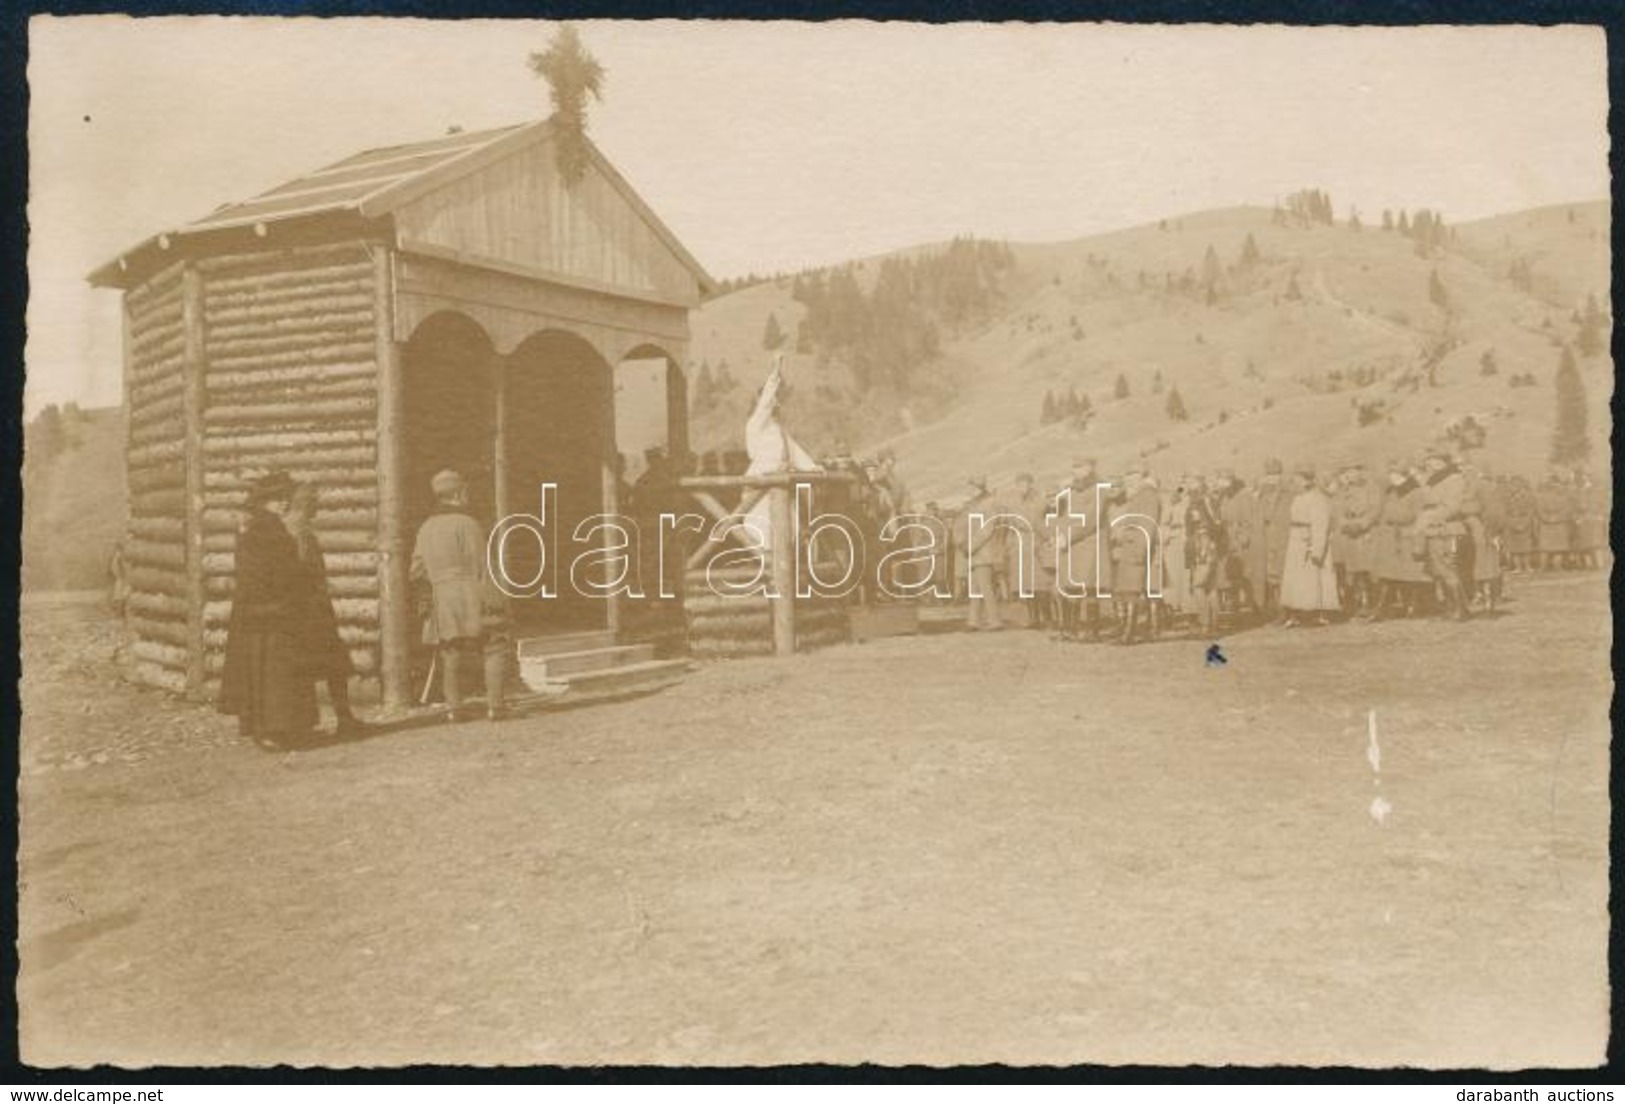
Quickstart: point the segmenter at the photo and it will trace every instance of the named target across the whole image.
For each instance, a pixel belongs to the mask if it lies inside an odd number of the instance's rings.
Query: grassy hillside
[[[28,425],[25,436],[23,525],[22,530],[22,587],[31,591],[102,588],[108,584],[107,565],[115,543],[122,534],[127,511],[123,449],[124,431],[122,412],[116,408],[78,410],[71,409],[48,435],[38,418]]]
[[[871,396],[857,405],[874,433],[852,432],[853,444],[894,447],[915,488],[924,496],[955,498],[971,470],[985,470],[999,482],[1026,468],[1045,480],[1059,479],[1075,453],[1093,454],[1111,471],[1143,456],[1163,475],[1227,465],[1251,475],[1266,456],[1327,461],[1353,454],[1375,461],[1416,451],[1464,414],[1489,427],[1485,462],[1535,473],[1546,463],[1556,409],[1552,383],[1562,345],[1578,336],[1573,313],[1591,293],[1607,304],[1608,207],[1597,202],[1516,214],[1457,227],[1453,238],[1426,257],[1398,232],[1278,221],[1262,207],[1213,211],[1067,243],[1019,246],[1000,312],[987,324],[944,340],[943,363],[959,392],[948,410],[923,417],[896,396]],[[695,318],[694,359],[727,359],[748,398],[770,359],[760,339],[769,313],[790,324],[799,310],[784,283],[756,286],[707,304]],[[1605,468],[1612,364],[1604,352],[1580,361],[1588,392],[1595,468]],[[1044,392],[1070,388],[1088,396],[1095,412],[1085,427],[1038,424]],[[695,427],[702,448],[737,438],[741,409]],[[809,357],[793,357],[787,367],[794,383],[821,383]],[[1176,423],[1166,414],[1167,389],[1177,387],[1190,418]],[[1530,261],[1530,288],[1517,287],[1508,270],[1519,256]],[[792,403],[791,424],[821,446],[824,425],[799,422]],[[1128,384],[1129,399],[1113,398],[1118,375]],[[1241,260],[1249,235],[1258,255],[1250,264]],[[1495,375],[1483,375],[1485,354],[1494,358]],[[1528,372],[1534,386],[1510,384]]]

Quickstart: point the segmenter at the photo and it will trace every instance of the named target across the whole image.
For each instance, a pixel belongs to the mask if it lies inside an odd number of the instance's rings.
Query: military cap
[[[430,483],[433,493],[438,497],[447,497],[466,488],[466,481],[462,475],[453,469],[444,469],[432,477]]]

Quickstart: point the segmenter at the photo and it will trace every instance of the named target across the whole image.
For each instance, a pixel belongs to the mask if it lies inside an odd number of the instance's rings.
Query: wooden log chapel
[[[629,361],[665,360],[667,447],[674,459],[687,454],[688,313],[713,287],[713,280],[595,148],[585,178],[567,185],[558,174],[550,124],[541,122],[362,152],[139,244],[90,275],[91,284],[123,290],[129,517],[126,551],[137,675],[143,682],[202,698],[217,688],[230,600],[235,532],[250,480],[280,468],[321,488],[317,525],[343,636],[359,672],[380,677],[386,706],[405,703],[417,624],[408,589],[407,562],[415,529],[431,508],[430,476],[448,466],[471,477],[474,512],[487,518],[535,511],[541,482],[556,482],[562,533],[584,516],[617,510],[614,368]],[[616,600],[575,599],[564,589],[546,612],[550,628],[615,631],[620,613]]]

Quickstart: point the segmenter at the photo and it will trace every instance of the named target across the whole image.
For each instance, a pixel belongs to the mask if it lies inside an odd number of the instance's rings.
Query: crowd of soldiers
[[[966,603],[972,628],[1000,629],[1013,603],[1021,608],[1018,624],[1051,630],[1061,639],[1145,640],[1181,622],[1211,636],[1226,628],[1274,621],[1287,627],[1320,627],[1336,620],[1428,616],[1462,619],[1496,610],[1509,573],[1597,568],[1607,547],[1609,489],[1576,470],[1551,470],[1537,487],[1520,475],[1494,475],[1459,453],[1435,448],[1375,472],[1361,459],[1327,466],[1296,465],[1289,480],[1280,460],[1267,460],[1256,483],[1248,487],[1229,469],[1187,474],[1164,483],[1138,465],[1115,477],[1103,477],[1092,458],[1077,458],[1066,488],[1046,495],[1025,472],[1004,489],[972,476],[969,500],[953,512],[928,502],[923,510],[953,534],[949,553],[935,563],[939,591]],[[1014,524],[991,524],[993,518],[1022,519]]]
[[[1375,468],[1359,458],[1322,466],[1267,460],[1252,486],[1227,467],[1160,481],[1141,465],[1104,475],[1093,458],[1077,457],[1065,486],[1045,493],[1027,472],[1000,488],[979,474],[968,479],[969,497],[955,507],[913,503],[889,450],[861,460],[841,450],[821,462],[822,470],[848,473],[849,483],[820,491],[819,508],[851,518],[862,548],[875,551],[887,522],[905,514],[941,531],[929,577],[879,579],[873,554],[862,570],[854,601],[885,601],[906,593],[966,605],[972,628],[1004,628],[1014,608],[1019,626],[1048,629],[1064,640],[1107,639],[1133,643],[1185,625],[1211,635],[1225,628],[1273,622],[1289,627],[1319,627],[1337,620],[1440,616],[1458,619],[1496,611],[1509,574],[1597,568],[1608,544],[1609,489],[1580,470],[1553,468],[1536,484],[1520,474],[1491,474],[1482,461],[1440,447]],[[651,479],[666,502],[663,457],[650,456]],[[720,455],[698,465],[707,474],[738,470]],[[642,480],[630,498],[648,502],[656,488]]]

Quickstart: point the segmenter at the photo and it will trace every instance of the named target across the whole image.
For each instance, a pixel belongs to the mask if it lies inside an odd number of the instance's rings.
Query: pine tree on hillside
[[[775,313],[770,312],[766,321],[763,337],[763,348],[768,351],[777,350],[784,343],[785,337]]]
[[[1165,406],[1166,413],[1171,420],[1178,421],[1188,421],[1188,415],[1177,385],[1169,390]]]
[[[1584,385],[1572,352],[1566,345],[1561,354],[1559,367],[1554,380],[1557,408],[1551,456],[1553,464],[1566,465],[1580,463],[1588,459],[1587,415]]]
[[[1078,419],[1086,418],[1092,411],[1092,403],[1088,395],[1085,393],[1079,396],[1074,417]]]
[[[1210,243],[1205,252],[1203,262],[1203,283],[1210,290],[1214,288],[1222,274],[1222,266],[1214,248]]]
[[[1397,230],[1400,234],[1408,237],[1411,233],[1409,221],[1405,211],[1401,209],[1398,215],[1397,226]]]
[[[1394,221],[1392,211],[1385,208],[1382,214],[1382,231],[1392,232],[1394,229]]]
[[[1154,371],[1152,390],[1153,394],[1159,394],[1163,392],[1164,388],[1164,382],[1162,373],[1160,368]]]
[[[1067,418],[1076,418],[1081,412],[1081,400],[1075,385],[1069,385],[1065,399],[1058,405],[1058,415]]]
[[[1120,373],[1115,380],[1113,392],[1115,398],[1120,400],[1127,399],[1130,395],[1130,390],[1128,382],[1123,374]]]
[[[1348,228],[1357,232],[1364,228],[1357,209],[1351,206],[1348,218]]]
[[[1040,418],[1040,425],[1047,426],[1058,420],[1058,414],[1055,397],[1052,391],[1046,390],[1043,400]]]
[[[1244,242],[1240,259],[1241,267],[1249,268],[1255,265],[1262,259],[1253,234],[1249,232]]]

